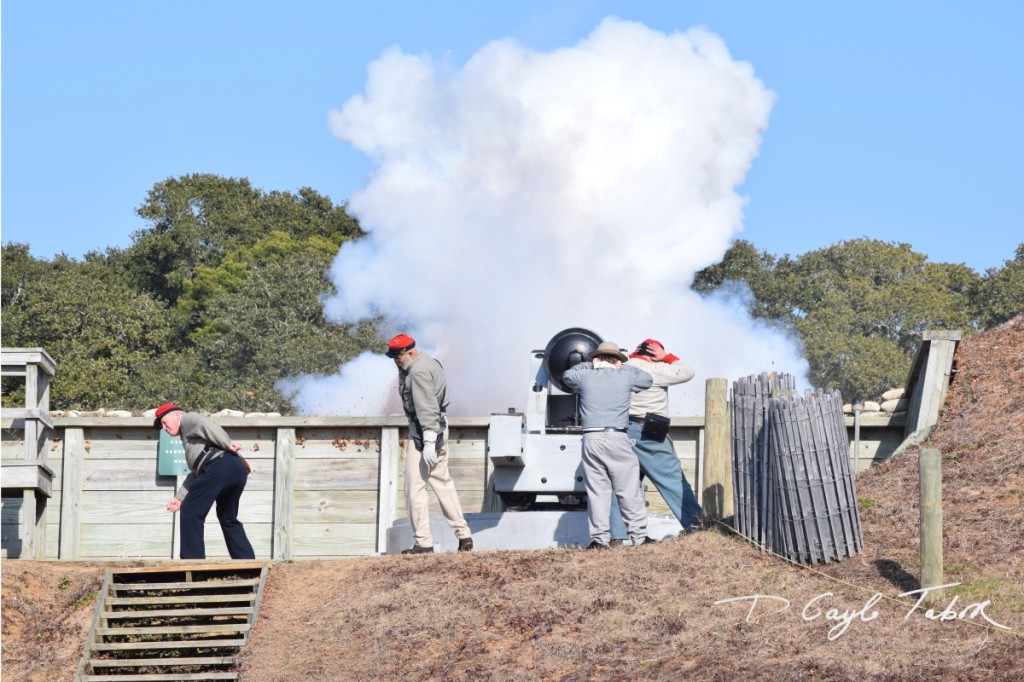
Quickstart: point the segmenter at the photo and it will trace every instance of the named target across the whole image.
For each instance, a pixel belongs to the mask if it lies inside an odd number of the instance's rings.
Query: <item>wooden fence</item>
[[[158,474],[157,455],[159,436],[149,417],[53,417],[47,410],[49,381],[57,364],[41,349],[3,349],[3,376],[25,379],[26,408],[3,408],[1,453],[3,474],[0,525],[3,558],[76,559],[176,558],[179,537],[175,516],[164,510],[183,478]],[[240,515],[258,558],[286,559],[361,556],[384,552],[388,527],[406,515],[403,496],[405,417],[246,417],[218,418],[255,467],[241,501]],[[960,335],[956,332],[927,332],[906,384],[912,407],[908,415],[846,417],[847,439],[859,434],[849,453],[854,473],[887,458],[910,436],[934,424],[953,373],[953,357]],[[487,452],[489,416],[451,419],[450,468],[466,513],[502,511],[500,501],[489,487],[490,468]],[[699,498],[703,492],[704,417],[673,417],[671,434],[684,471]],[[228,556],[213,516],[205,531],[210,559]],[[647,497],[650,513],[670,513],[652,485]],[[432,513],[440,512],[432,495]]]
[[[772,399],[770,408],[771,448],[774,452],[772,475],[777,493],[778,534],[774,548],[796,562],[807,564],[837,561],[852,556],[862,548],[858,506],[849,456],[849,442],[843,424],[841,397],[837,391],[826,391],[816,394]]]
[[[404,480],[405,417],[254,417],[215,418],[239,444],[254,467],[241,501],[239,516],[259,558],[302,559],[365,556],[385,551],[387,530],[396,519],[405,517]],[[150,418],[55,417],[48,462],[53,472],[53,484],[45,519],[45,552],[35,558],[60,559],[176,558],[179,539],[176,517],[164,509],[184,477],[159,475],[157,461],[159,435]],[[488,417],[451,418],[450,468],[466,513],[501,511],[501,503],[488,486],[490,470],[486,454]],[[685,472],[691,482],[697,481],[703,418],[677,418],[671,432]],[[5,488],[2,503],[3,557],[24,557],[21,518],[24,498]],[[2,449],[4,462],[22,455],[23,445],[19,420],[4,419]],[[228,556],[214,514],[210,515],[205,529],[209,558]],[[670,513],[653,486],[648,494],[651,513]],[[432,514],[441,512],[431,495]]]
[[[735,528],[743,535],[767,547],[773,547],[779,530],[776,509],[776,492],[772,487],[769,416],[769,409],[773,395],[792,394],[795,389],[795,379],[789,374],[762,374],[733,382],[731,401],[732,469],[734,490]]]
[[[811,564],[843,559],[859,551],[862,545],[851,457],[849,435],[844,423],[841,395],[836,390],[826,390],[801,396],[795,395],[795,379],[787,374],[763,374],[734,381],[732,396],[733,471],[736,517],[734,525],[739,532],[764,547],[800,563]]]

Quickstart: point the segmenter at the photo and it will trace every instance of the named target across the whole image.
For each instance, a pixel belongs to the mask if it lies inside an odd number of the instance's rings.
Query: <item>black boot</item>
[[[433,546],[427,547],[423,547],[415,544],[412,548],[404,550],[400,553],[405,554],[412,554],[431,553],[435,552]]]

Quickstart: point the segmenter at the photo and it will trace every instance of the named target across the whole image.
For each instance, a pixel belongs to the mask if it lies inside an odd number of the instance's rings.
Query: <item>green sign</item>
[[[184,476],[190,474],[186,461],[184,446],[180,438],[171,436],[161,429],[159,438],[158,453],[158,474],[166,476]]]

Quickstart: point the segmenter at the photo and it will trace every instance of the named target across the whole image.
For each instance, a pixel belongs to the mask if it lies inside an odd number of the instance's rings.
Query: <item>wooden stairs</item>
[[[265,562],[228,562],[109,570],[98,597],[96,611],[83,656],[75,677],[76,682],[129,682],[207,680],[238,680],[238,653],[248,640],[257,616],[269,568]]]

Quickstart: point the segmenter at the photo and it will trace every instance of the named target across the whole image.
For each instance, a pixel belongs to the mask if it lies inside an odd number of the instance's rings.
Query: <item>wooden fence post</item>
[[[387,547],[387,531],[393,524],[397,515],[397,510],[400,450],[399,429],[394,427],[383,427],[381,432],[379,466],[378,508],[377,513],[378,518],[376,551],[380,554],[385,554]]]
[[[272,538],[272,558],[279,560],[290,560],[292,556],[292,545],[294,534],[293,511],[293,498],[295,459],[296,430],[292,428],[277,428],[275,448],[273,540]]]
[[[733,509],[731,462],[730,425],[728,409],[728,384],[725,378],[711,378],[706,381],[704,459],[704,474],[702,494],[704,514],[710,518],[720,519],[733,515]]]
[[[62,492],[60,511],[59,542],[58,558],[64,560],[80,559],[81,511],[81,499],[83,483],[83,462],[85,455],[85,447],[84,428],[69,428],[64,429]]]
[[[919,455],[920,525],[921,589],[932,588],[943,585],[942,507],[941,490],[941,452],[935,448],[922,448]],[[929,593],[926,602],[938,602],[942,596],[941,592],[936,590]]]

